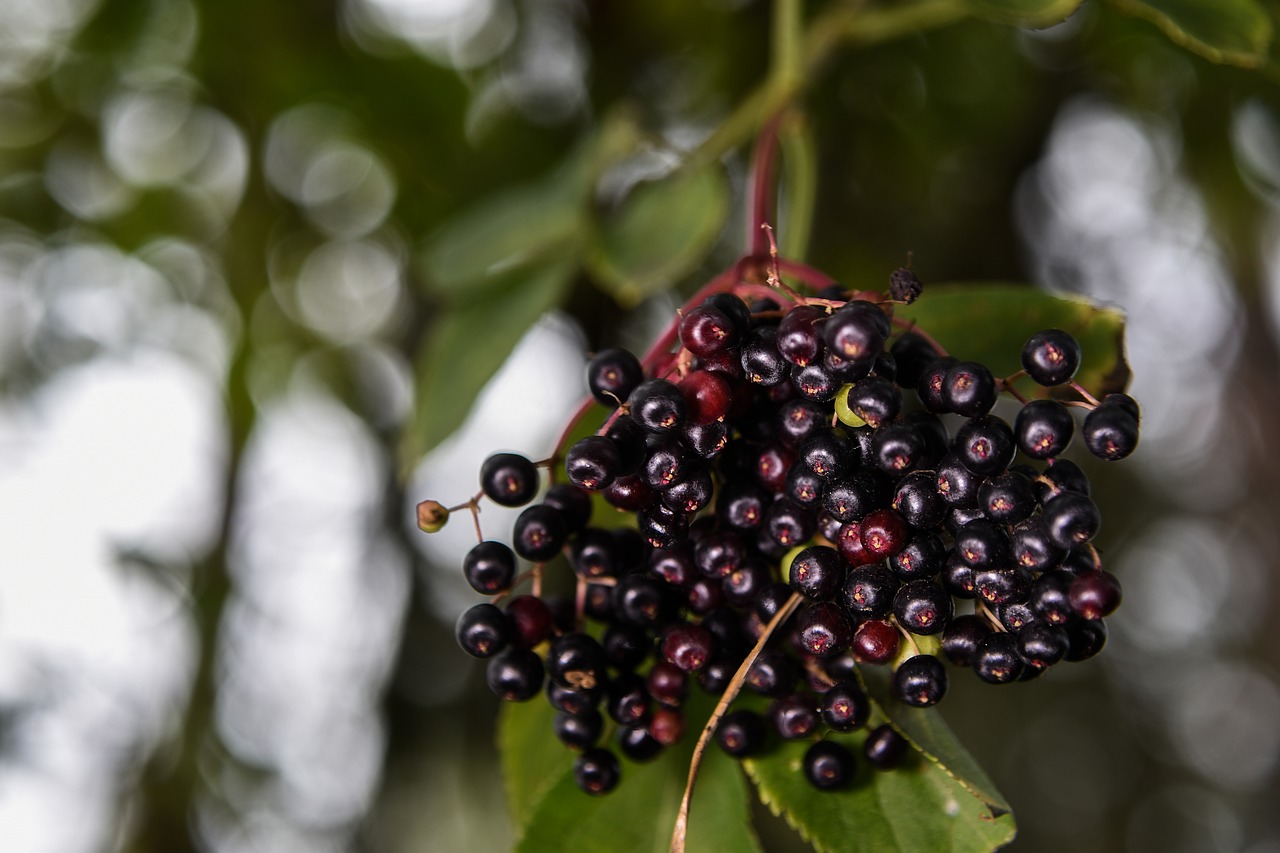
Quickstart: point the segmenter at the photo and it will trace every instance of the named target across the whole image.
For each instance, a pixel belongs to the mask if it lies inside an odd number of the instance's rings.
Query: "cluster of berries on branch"
[[[904,754],[905,740],[874,708],[857,677],[860,665],[890,667],[892,694],[912,707],[933,706],[948,692],[948,662],[994,685],[1035,678],[1059,662],[1084,660],[1100,652],[1107,637],[1104,619],[1120,604],[1120,587],[1092,543],[1102,521],[1083,470],[1062,455],[1078,431],[1091,454],[1110,461],[1129,456],[1138,442],[1139,410],[1131,396],[1111,393],[1099,401],[1072,380],[1082,360],[1079,344],[1063,330],[1046,329],[1026,340],[1020,373],[1002,378],[980,363],[953,358],[922,329],[894,316],[895,307],[921,296],[920,281],[908,270],[897,270],[884,293],[849,292],[804,266],[774,259],[763,284],[734,272],[710,284],[642,359],[620,348],[601,351],[587,365],[590,400],[612,410],[596,433],[561,445],[545,463],[502,452],[484,461],[478,496],[460,506],[473,512],[480,541],[464,559],[463,574],[475,591],[492,598],[461,614],[455,635],[464,652],[487,660],[487,683],[502,699],[525,702],[542,694],[555,709],[554,736],[577,752],[576,781],[591,795],[610,791],[622,776],[617,753],[644,762],[706,722],[684,717],[686,698],[697,688],[722,701],[713,718],[716,742],[731,756],[755,756],[775,738],[810,741],[803,772],[818,789],[838,788],[852,779],[855,754],[827,733],[870,728],[858,760],[888,769]],[[481,536],[477,501],[525,507],[541,492],[541,465],[554,483],[518,516],[508,543]],[[451,512],[432,500],[418,506],[422,529],[437,530]],[[778,270],[805,281],[816,295],[805,296],[782,283]],[[1003,396],[1019,406],[1012,423],[992,411]],[[1041,390],[1026,395],[1014,386],[1024,374]],[[611,506],[629,522],[600,522]],[[732,704],[742,688],[763,699]]]

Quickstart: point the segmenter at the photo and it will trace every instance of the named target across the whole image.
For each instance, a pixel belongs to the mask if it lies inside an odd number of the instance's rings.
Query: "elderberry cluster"
[[[464,577],[475,590],[495,598],[463,613],[455,635],[464,652],[487,659],[487,684],[503,699],[524,702],[544,692],[556,712],[554,735],[579,754],[576,781],[587,793],[604,793],[619,783],[620,765],[605,736],[610,728],[619,751],[632,760],[647,761],[684,735],[684,703],[694,685],[718,698],[736,681],[767,700],[767,714],[739,707],[722,716],[716,737],[723,750],[739,758],[756,754],[774,737],[812,741],[803,766],[817,788],[839,788],[853,775],[854,755],[823,731],[847,732],[867,726],[875,713],[856,676],[857,665],[892,665],[893,694],[911,706],[934,706],[948,690],[946,660],[995,685],[1034,677],[1061,661],[1079,661],[1099,653],[1107,638],[1103,619],[1119,605],[1120,587],[1090,543],[1102,523],[1083,470],[1061,456],[1078,430],[1072,407],[1088,410],[1079,429],[1087,450],[1106,461],[1126,457],[1138,442],[1139,410],[1131,397],[1114,393],[1097,402],[1072,381],[1082,356],[1073,336],[1052,328],[1030,337],[1021,355],[1025,374],[1045,390],[1031,401],[982,364],[950,357],[920,330],[894,330],[893,306],[920,295],[919,279],[898,270],[886,297],[856,298],[833,287],[810,299],[789,294],[751,304],[733,293],[715,293],[679,318],[678,344],[642,360],[622,349],[607,349],[589,361],[589,393],[613,412],[599,432],[573,443],[563,455],[568,482],[554,485],[517,517],[510,541],[481,540],[464,559]],[[523,456],[502,452],[483,463],[482,494],[505,507],[529,505],[539,491],[539,468]],[[893,767],[906,743],[892,727],[880,724],[864,738],[864,758],[876,767]],[[540,584],[563,554],[573,578],[571,595],[510,594],[527,577]],[[1012,424],[991,411],[1003,393],[1023,404]],[[748,669],[738,672],[772,620],[778,629]],[[608,507],[634,517],[624,526],[592,524]],[[437,527],[448,512],[425,501],[419,516]],[[534,566],[518,575],[518,556]]]

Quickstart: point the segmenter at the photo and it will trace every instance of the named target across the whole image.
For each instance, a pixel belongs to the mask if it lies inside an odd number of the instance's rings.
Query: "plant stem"
[[[670,849],[672,853],[685,853],[686,847],[689,812],[693,790],[707,744],[717,728],[720,720],[740,691],[747,675],[758,656],[774,633],[781,627],[803,600],[803,595],[794,591],[790,597],[770,621],[726,688],[703,730],[693,751],[688,779],[674,828]]]

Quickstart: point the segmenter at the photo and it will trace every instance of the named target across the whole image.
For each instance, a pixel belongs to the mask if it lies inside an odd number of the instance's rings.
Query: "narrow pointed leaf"
[[[717,164],[708,167],[683,169],[656,181],[646,182],[634,187],[617,212],[604,222],[588,254],[589,267],[598,284],[624,306],[633,306],[646,297],[669,287],[695,268],[715,244],[728,214],[729,188],[723,169]]]
[[[1083,360],[1075,380],[1095,395],[1123,390],[1131,374],[1124,353],[1124,319],[1121,312],[1076,298],[1054,295],[1024,285],[951,283],[927,286],[917,302],[896,308],[895,317],[912,321],[936,339],[951,354],[961,359],[979,361],[989,366],[997,376],[1007,376],[1021,369],[1020,356],[1025,342],[1035,332],[1056,327],[1074,335],[1082,348]],[[1038,387],[1028,381],[1018,387],[1033,390]]]
[[[1273,34],[1272,23],[1263,6],[1255,0],[1138,0],[1112,0],[1116,5],[1126,12],[1153,22],[1174,42],[1214,62],[1257,68],[1265,62]]]

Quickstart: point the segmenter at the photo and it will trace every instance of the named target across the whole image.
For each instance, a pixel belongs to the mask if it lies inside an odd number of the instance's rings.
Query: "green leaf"
[[[551,730],[551,713],[544,702],[532,702],[504,711],[500,741],[517,837],[516,850],[522,853],[556,853],[589,849],[593,853],[665,853],[669,848],[674,823],[687,777],[692,750],[699,728],[694,723],[710,716],[710,700],[701,695],[691,698],[686,714],[690,729],[681,743],[664,751],[655,761],[640,765],[623,759],[622,780],[617,790],[607,796],[593,797],[578,790],[571,771],[573,756],[556,741]],[[688,850],[735,853],[760,850],[750,824],[748,787],[736,762],[715,748],[705,754],[691,807]],[[558,759],[548,758],[546,743],[562,754]]]
[[[517,703],[504,702],[499,716],[498,743],[509,812],[515,836],[519,837],[538,804],[556,782],[571,771],[575,754],[564,747],[553,734],[554,709],[540,695],[529,702]]]
[[[1264,64],[1274,30],[1265,9],[1255,0],[1111,0],[1123,11],[1153,22],[1175,43],[1214,62],[1253,68]]]
[[[576,254],[583,232],[586,183],[583,179],[586,157],[579,152],[547,179],[488,197],[453,218],[429,239],[422,258],[424,280],[438,293],[456,300],[488,297],[503,286],[506,273]]]
[[[803,776],[802,761],[809,742],[785,742],[769,755],[743,761],[746,771],[756,784],[763,802],[782,817],[819,851],[834,853],[986,853],[1012,841],[1017,829],[1010,814],[994,817],[987,806],[938,765],[915,751],[899,767],[889,771],[874,770],[865,760],[857,760],[854,779],[846,789],[818,793]],[[828,735],[828,739],[845,744],[859,759],[866,732],[849,735]]]
[[[1007,376],[1021,369],[1020,356],[1026,340],[1037,331],[1057,327],[1076,336],[1084,356],[1075,380],[1095,395],[1124,390],[1130,374],[1123,350],[1124,316],[1117,310],[1096,305],[1080,299],[1054,295],[1024,285],[952,283],[926,286],[923,295],[911,305],[897,307],[895,317],[913,321],[959,359],[982,361],[998,376]],[[1039,386],[1026,382],[1028,392],[1035,393]]]
[[[729,200],[729,187],[721,166],[716,164],[702,168],[683,169],[658,180],[640,183],[633,188],[616,213],[604,221],[588,254],[588,264],[599,285],[624,306],[631,307],[645,298],[670,286],[697,266],[714,245],[727,217]]]
[[[874,667],[862,666],[857,671],[859,682],[883,715],[928,759],[937,763],[963,787],[987,806],[993,817],[998,817],[1011,813],[1011,808],[982,768],[962,746],[936,710],[914,708],[893,698],[891,692],[889,667]]]
[[[506,359],[522,336],[542,315],[559,304],[567,292],[576,266],[572,259],[563,259],[537,268],[508,273],[493,283],[493,300],[444,306],[419,353],[416,372],[417,380],[414,427],[405,435],[401,458],[411,463],[461,425],[479,392]]]
[[[1082,4],[1083,0],[966,0],[966,4],[974,15],[995,22],[1027,27],[1040,28],[1047,27],[1061,22],[1071,15]]]

